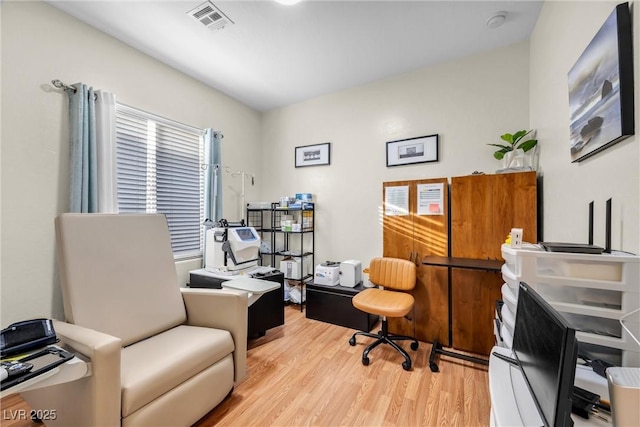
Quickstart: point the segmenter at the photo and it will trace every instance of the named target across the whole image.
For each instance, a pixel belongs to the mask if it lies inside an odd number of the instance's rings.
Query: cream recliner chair
[[[246,375],[247,317],[247,294],[241,291],[179,288],[165,216],[152,214],[63,214],[56,219],[60,279],[66,322],[55,322],[54,326],[62,344],[90,361],[91,374],[79,380],[21,394],[33,409],[56,410],[56,420],[46,420],[46,425],[83,426],[190,426],[223,400]]]

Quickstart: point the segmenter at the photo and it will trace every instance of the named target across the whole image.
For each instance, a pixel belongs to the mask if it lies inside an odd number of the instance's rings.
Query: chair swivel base
[[[362,359],[362,364],[366,366],[369,364],[369,360],[368,353],[380,344],[389,344],[401,354],[402,354],[405,360],[402,364],[403,369],[407,371],[411,370],[412,364],[409,354],[394,341],[411,340],[410,346],[413,351],[417,350],[419,345],[417,340],[412,337],[389,334],[387,321],[383,319],[382,328],[377,334],[368,332],[360,331],[353,334],[348,343],[352,346],[356,346],[356,336],[359,335],[366,336],[372,338],[376,338],[376,341],[368,345],[363,352]]]

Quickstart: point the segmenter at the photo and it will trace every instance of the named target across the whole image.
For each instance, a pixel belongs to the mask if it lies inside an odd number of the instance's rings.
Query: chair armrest
[[[90,361],[91,367],[91,375],[72,382],[22,393],[24,398],[32,408],[56,409],[56,420],[47,420],[47,426],[52,425],[78,426],[85,425],[119,426],[121,417],[121,389],[120,378],[121,340],[116,337],[77,325],[54,320],[54,327],[61,344],[69,350]]]
[[[247,339],[248,317],[248,296],[246,292],[227,289],[203,289],[181,288],[182,293],[187,313],[187,324],[195,326],[210,327],[229,331],[234,341],[235,347],[234,355],[235,375],[235,383],[238,384],[246,378],[247,370]]]
[[[119,371],[120,363],[121,340],[116,337],[84,327],[56,320],[54,320],[54,327],[56,334],[63,344],[71,349],[75,352],[79,353],[93,360],[95,356],[97,359],[107,353],[114,353],[117,358],[117,368]],[[114,362],[111,354],[109,361]]]

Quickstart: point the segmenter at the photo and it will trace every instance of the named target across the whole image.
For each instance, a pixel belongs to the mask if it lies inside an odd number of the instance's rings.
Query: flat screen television
[[[575,331],[559,313],[532,288],[522,281],[519,288],[513,343],[512,349],[545,426],[550,427],[572,426],[571,414],[572,406],[572,390],[574,384],[578,346]]]

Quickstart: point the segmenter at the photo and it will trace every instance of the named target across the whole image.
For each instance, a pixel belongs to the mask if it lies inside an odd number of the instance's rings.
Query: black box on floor
[[[306,291],[306,317],[311,319],[318,320],[338,325],[357,330],[370,331],[378,321],[380,317],[356,309],[352,304],[352,298],[358,293],[365,289],[360,282],[356,287],[330,286],[308,283]]]

